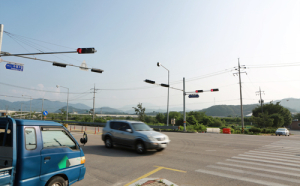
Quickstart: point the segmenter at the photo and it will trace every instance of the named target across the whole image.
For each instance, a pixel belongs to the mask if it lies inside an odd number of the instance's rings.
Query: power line
[[[61,93],[67,94],[67,92],[60,92],[52,91],[42,90],[30,88],[19,86],[14,85],[0,82],[0,84],[13,87],[18,88],[30,90],[35,91],[45,92],[52,93],[62,94]],[[68,94],[88,94],[91,92],[82,92],[80,93],[72,92]]]

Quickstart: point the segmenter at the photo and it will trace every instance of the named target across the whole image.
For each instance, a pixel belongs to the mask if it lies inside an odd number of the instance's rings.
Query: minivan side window
[[[110,124],[110,128],[113,129],[117,130],[121,130],[121,123],[119,122],[111,122]]]
[[[63,128],[44,128],[43,126],[42,131],[43,146],[44,148],[51,147],[68,147],[72,149],[77,149],[76,144],[69,136]]]
[[[121,123],[121,129],[119,130],[126,131],[126,129],[131,129],[131,128],[128,123]]]
[[[36,142],[36,135],[35,128],[29,127],[31,128],[27,127],[25,129],[25,148],[28,150],[32,150],[36,149],[37,145]]]

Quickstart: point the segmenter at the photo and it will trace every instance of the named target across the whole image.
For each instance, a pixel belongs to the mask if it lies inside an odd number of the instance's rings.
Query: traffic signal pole
[[[2,43],[3,33],[4,25],[2,24],[0,24],[0,54],[1,56],[1,51]]]
[[[185,87],[185,77],[183,77],[183,118],[184,132],[186,132],[186,118],[185,103],[185,94],[186,96]]]

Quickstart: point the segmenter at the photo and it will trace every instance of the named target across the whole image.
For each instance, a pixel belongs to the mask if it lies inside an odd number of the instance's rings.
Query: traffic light
[[[78,48],[77,50],[78,54],[85,54],[98,52],[94,49],[96,48]]]
[[[68,64],[61,63],[53,62],[53,66],[64,67],[64,69],[67,65]]]
[[[211,92],[219,91],[219,89],[211,89]]]
[[[155,84],[155,81],[149,80],[148,79],[144,80],[146,83]]]
[[[169,85],[167,84],[159,84],[164,87],[169,87]]]
[[[197,90],[194,92],[199,93],[203,93],[203,90]]]
[[[92,67],[91,72],[102,73],[103,71],[104,70],[93,68]]]

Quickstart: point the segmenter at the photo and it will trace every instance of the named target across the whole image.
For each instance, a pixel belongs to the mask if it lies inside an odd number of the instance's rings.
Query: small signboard
[[[199,98],[199,95],[197,94],[191,94],[187,97],[192,98]]]
[[[46,112],[45,110],[43,113],[44,116],[47,116],[48,114],[47,110]]]
[[[24,64],[20,63],[18,63],[8,62],[5,66],[6,69],[9,70],[21,71],[22,72],[24,68]]]
[[[175,125],[175,118],[172,118],[171,120],[171,124],[174,125]]]

